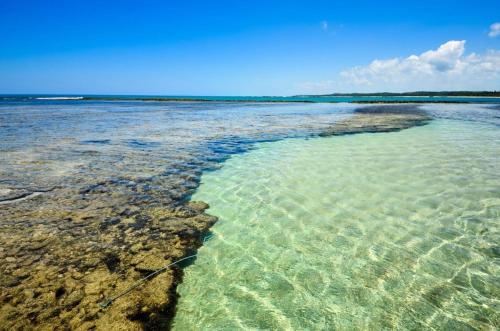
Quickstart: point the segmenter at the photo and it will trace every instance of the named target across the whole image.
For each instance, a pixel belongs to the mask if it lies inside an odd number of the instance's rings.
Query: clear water
[[[248,143],[260,140],[276,139],[282,137],[308,134],[319,131],[342,116],[352,111],[355,105],[303,104],[229,103],[112,101],[81,101],[43,100],[11,101],[0,100],[0,189],[15,187],[83,186],[82,182],[101,180],[126,176],[142,179],[165,175],[165,170],[188,164],[204,163],[199,168],[210,167],[210,161],[218,161],[228,154],[248,148]]]
[[[162,326],[170,315],[162,308],[169,303],[168,291],[173,291],[173,280],[167,273],[154,281],[162,281],[158,291],[149,283],[147,289],[156,294],[143,300],[144,292],[137,291],[118,301],[111,310],[97,314],[98,304],[145,275],[136,269],[137,261],[156,261],[155,269],[168,263],[167,259],[176,260],[196,245],[199,235],[195,232],[180,239],[175,233],[196,227],[191,223],[182,223],[166,213],[180,205],[198,185],[199,177],[203,170],[216,168],[227,156],[250,149],[255,141],[270,140],[314,134],[351,112],[354,105],[237,103],[43,100],[0,101],[0,329],[10,330],[83,328],[112,329],[138,329],[155,319]],[[142,318],[138,320],[136,312],[140,312]],[[150,310],[147,315],[142,308]]]
[[[288,330],[380,330],[385,329],[494,330],[500,327],[500,144],[500,130],[493,124],[441,119],[429,125],[394,133],[368,134],[327,138],[294,139],[258,144],[256,149],[246,154],[235,155],[219,170],[202,174],[202,183],[193,199],[207,201],[211,206],[209,212],[221,218],[213,228],[214,235],[200,250],[196,262],[185,270],[184,282],[177,288],[181,296],[173,326],[174,330],[230,330],[245,329]]]
[[[151,308],[148,319],[157,318],[155,311],[167,301],[157,298],[169,289],[167,274],[154,280],[165,282],[158,291],[150,284],[120,300],[105,314],[95,314],[99,302],[142,276],[135,268],[138,257],[149,254],[163,260],[176,259],[184,253],[170,234],[176,233],[183,224],[165,222],[165,227],[157,225],[162,213],[183,203],[198,187],[200,176],[208,169],[218,169],[228,157],[235,156],[228,164],[244,156],[239,153],[263,146],[287,147],[288,141],[269,145],[260,143],[288,138],[313,137],[334,123],[352,114],[355,104],[220,102],[147,102],[135,100],[40,100],[30,97],[0,97],[0,288],[0,325],[6,329],[52,329],[65,328],[69,325],[101,325],[111,320],[114,328],[124,328],[122,322],[139,326],[133,311]],[[466,120],[470,123],[498,129],[500,125],[499,104],[427,104],[422,106],[435,118]],[[83,288],[91,290],[80,303],[60,313],[61,306],[76,295],[77,300]],[[484,250],[497,255],[498,249],[490,245]],[[67,292],[58,299],[53,299],[62,287]],[[143,302],[147,290],[156,294]],[[284,198],[277,194],[264,202]]]

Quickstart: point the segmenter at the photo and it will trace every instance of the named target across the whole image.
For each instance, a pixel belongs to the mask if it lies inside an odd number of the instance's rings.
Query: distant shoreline
[[[475,100],[427,100],[429,99],[421,100],[384,100],[380,99],[376,100],[307,100],[303,99],[295,100],[278,99],[280,100],[267,99],[263,96],[262,99],[219,99],[197,98],[167,98],[169,97],[161,98],[104,98],[84,97],[79,100],[96,101],[128,101],[173,102],[216,102],[239,103],[345,103],[368,104],[402,104],[415,103],[419,104],[428,103],[442,103],[446,104],[453,103],[464,104],[478,102]],[[472,96],[462,96],[460,97],[475,99],[484,98],[486,97]],[[487,97],[485,98],[498,99],[500,102],[500,97]],[[419,97],[410,97],[413,98],[426,98],[424,95]]]
[[[19,94],[15,95],[0,94],[0,101],[8,102],[37,101],[45,102],[58,101],[71,101],[75,102],[94,101],[132,101],[155,102],[216,102],[239,103],[345,103],[368,104],[378,104],[385,103],[389,104],[430,103],[500,103],[500,92],[494,91],[490,91],[426,92],[422,91],[420,92],[390,93],[385,92],[377,93],[340,93],[320,95],[269,96],[173,96],[151,95],[100,95],[70,94],[27,94],[23,95]]]
[[[404,92],[400,93],[388,92],[364,93],[334,93],[330,94],[310,95],[296,95],[293,97],[500,97],[500,91],[433,91],[415,91],[413,92]]]

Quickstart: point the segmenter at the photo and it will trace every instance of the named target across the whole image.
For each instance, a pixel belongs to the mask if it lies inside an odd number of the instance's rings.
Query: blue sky
[[[500,5],[499,1],[346,1],[56,1],[13,1],[1,0],[0,5],[0,93],[152,94],[169,95],[284,95],[308,93],[461,89],[500,89],[500,24]]]

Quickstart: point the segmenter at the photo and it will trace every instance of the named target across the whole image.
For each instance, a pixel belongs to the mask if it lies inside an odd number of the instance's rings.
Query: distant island
[[[500,91],[415,91],[411,92],[403,92],[399,93],[391,92],[362,93],[337,93],[314,95],[297,95],[294,97],[378,97],[376,96],[383,97],[500,97]]]

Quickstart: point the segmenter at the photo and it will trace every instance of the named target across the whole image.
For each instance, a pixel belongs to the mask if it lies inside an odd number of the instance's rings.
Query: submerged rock
[[[193,209],[199,212],[203,212],[210,207],[209,206],[207,203],[206,203],[202,201],[191,201],[186,205]]]
[[[391,132],[398,131],[416,126],[425,125],[433,119],[416,105],[384,105],[380,106],[363,107],[355,110],[354,115],[343,120],[337,122],[322,132],[319,136],[330,136],[363,133]]]

